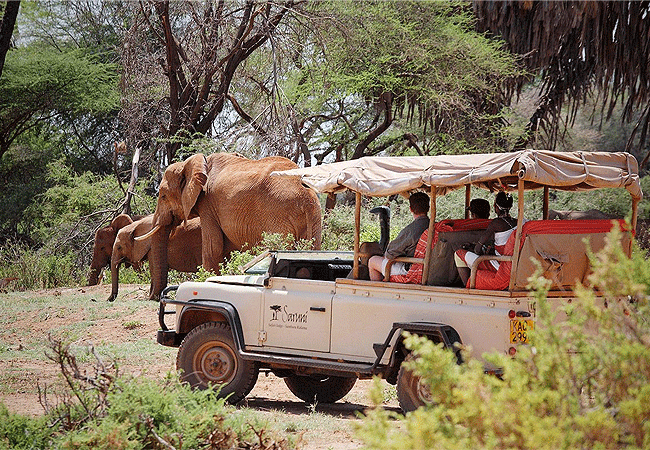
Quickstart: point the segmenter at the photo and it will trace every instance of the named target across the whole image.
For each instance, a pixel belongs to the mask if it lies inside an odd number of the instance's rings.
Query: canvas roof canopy
[[[560,152],[525,150],[509,153],[396,157],[366,157],[354,160],[273,173],[280,176],[299,175],[305,184],[322,193],[336,193],[347,189],[368,196],[387,196],[435,186],[437,194],[442,195],[470,184],[493,191],[504,190],[510,191],[517,190],[518,180],[524,180],[525,189],[538,189],[546,186],[560,190],[579,191],[604,188],[626,188],[635,201],[641,201],[642,194],[638,172],[638,162],[631,154],[620,152]]]

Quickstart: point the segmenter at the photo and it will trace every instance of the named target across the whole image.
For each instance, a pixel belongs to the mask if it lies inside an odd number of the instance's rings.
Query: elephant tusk
[[[141,241],[150,238],[161,228],[159,227],[161,226],[157,225],[153,228],[147,233],[141,236],[138,236],[134,237],[134,240],[137,241]]]

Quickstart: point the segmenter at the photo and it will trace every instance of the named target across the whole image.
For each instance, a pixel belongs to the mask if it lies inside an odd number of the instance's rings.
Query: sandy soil
[[[271,374],[261,373],[255,387],[241,405],[271,416],[273,420],[301,421],[315,412],[331,422],[304,435],[303,450],[333,450],[361,448],[361,442],[353,435],[353,424],[359,421],[358,414],[363,412],[370,404],[368,393],[371,381],[361,379],[344,399],[334,404],[311,406],[294,397],[281,379]],[[30,415],[43,414],[43,407],[39,402],[37,386],[53,386],[60,378],[60,371],[54,362],[41,360],[30,357],[21,358],[20,353],[26,350],[22,337],[34,333],[45,337],[50,330],[56,330],[79,321],[89,320],[82,310],[73,314],[63,314],[41,309],[23,314],[0,334],[0,344],[8,346],[13,358],[0,360],[0,378],[5,385],[0,390],[0,400],[13,412]],[[128,320],[143,324],[134,329],[124,328],[124,317],[95,320],[88,329],[86,337],[82,341],[100,344],[122,343],[129,340],[150,339],[154,341],[158,327],[157,320],[152,320],[152,311],[155,306],[147,304],[142,308],[129,313]],[[162,347],[161,357],[143,366],[140,361],[120,362],[120,372],[163,379],[168,372],[174,370],[176,350]],[[80,288],[58,291],[62,293],[74,291],[99,302],[108,297],[110,286],[103,285],[98,287]],[[122,287],[120,296],[143,299],[145,289],[137,286]],[[43,296],[54,295],[51,291],[40,291],[23,295]],[[398,411],[397,401],[391,400],[385,406]]]

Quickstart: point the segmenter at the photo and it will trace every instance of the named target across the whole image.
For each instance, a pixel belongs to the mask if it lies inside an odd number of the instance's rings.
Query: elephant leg
[[[202,264],[204,269],[219,274],[220,272],[220,265],[223,261],[224,255],[224,235],[219,225],[214,222],[210,223],[202,218],[201,228],[202,238]]]

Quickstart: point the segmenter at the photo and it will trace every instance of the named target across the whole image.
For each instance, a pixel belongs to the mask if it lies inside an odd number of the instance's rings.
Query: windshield
[[[266,251],[241,268],[245,274],[263,274],[267,273],[271,263],[272,258],[275,258],[276,262],[283,260],[290,260],[294,261],[301,260],[307,260],[311,261],[326,260],[331,261],[333,260],[352,261],[354,253],[347,251]]]

